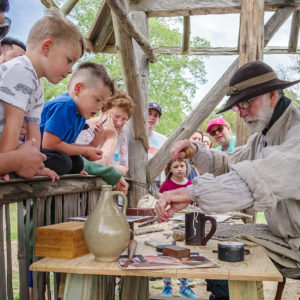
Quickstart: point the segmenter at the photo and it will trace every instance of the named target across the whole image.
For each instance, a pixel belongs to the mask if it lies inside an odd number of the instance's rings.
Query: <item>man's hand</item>
[[[167,191],[163,193],[161,199],[160,198],[155,206],[156,212],[158,219],[159,222],[167,222],[169,219],[174,213],[179,211],[183,209],[193,202],[190,199],[186,188],[181,188],[179,189],[174,190],[170,191]]]
[[[194,151],[192,152],[195,153],[197,152],[197,146],[192,143],[191,143],[187,140],[181,140],[176,142],[175,142],[171,149],[171,156],[174,161],[178,160],[180,161],[186,158],[187,156],[187,152],[186,154],[185,149],[190,148]]]
[[[125,180],[123,176],[122,176],[118,182],[117,181],[116,188],[117,190],[123,192],[123,193],[127,194],[128,190],[128,184]]]
[[[101,159],[103,155],[103,151],[100,150],[93,147],[86,147],[85,152],[83,156],[87,159],[91,161],[101,160],[99,159]]]
[[[37,175],[48,176],[51,180],[53,183],[55,180],[59,180],[59,175],[54,171],[48,168],[44,167]]]
[[[46,156],[38,151],[34,146],[35,142],[33,138],[32,140],[21,144],[15,151],[15,157],[16,167],[13,171],[19,175],[21,177],[30,179],[43,170],[45,167],[43,163],[46,159]]]

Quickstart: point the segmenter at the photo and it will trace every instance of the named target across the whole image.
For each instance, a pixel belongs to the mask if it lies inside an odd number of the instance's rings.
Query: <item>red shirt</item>
[[[192,181],[188,179],[187,183],[182,185],[174,182],[170,179],[167,179],[162,185],[160,188],[159,192],[162,193],[166,191],[169,191],[185,187],[192,184]]]

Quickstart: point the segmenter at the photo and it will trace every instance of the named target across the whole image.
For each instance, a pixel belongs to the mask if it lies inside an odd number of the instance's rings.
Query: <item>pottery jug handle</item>
[[[123,199],[123,213],[126,217],[126,212],[128,204],[128,200],[126,196],[123,192],[117,191],[112,191],[111,193],[112,197],[113,197],[117,195],[121,196]]]

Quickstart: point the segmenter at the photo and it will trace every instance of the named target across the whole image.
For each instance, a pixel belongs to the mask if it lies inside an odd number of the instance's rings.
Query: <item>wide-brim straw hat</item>
[[[246,64],[239,68],[230,80],[229,87],[227,92],[227,96],[230,96],[223,108],[216,113],[221,113],[226,111],[230,109],[235,105],[240,102],[251,99],[257,96],[265,94],[272,91],[286,88],[300,82],[300,80],[294,81],[286,81],[278,79],[277,76],[271,67],[264,63],[259,61],[254,61]]]

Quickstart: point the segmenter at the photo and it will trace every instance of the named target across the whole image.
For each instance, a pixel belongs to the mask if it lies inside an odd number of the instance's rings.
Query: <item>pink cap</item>
[[[210,121],[206,130],[207,133],[209,133],[212,126],[217,125],[225,125],[227,124],[225,120],[223,118],[219,117],[220,118],[215,118],[211,120]]]

